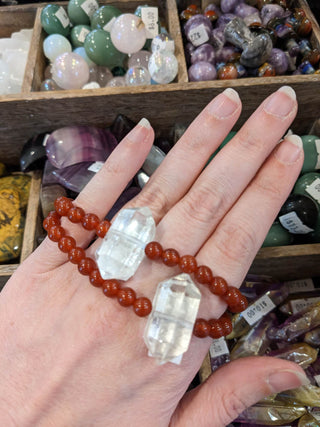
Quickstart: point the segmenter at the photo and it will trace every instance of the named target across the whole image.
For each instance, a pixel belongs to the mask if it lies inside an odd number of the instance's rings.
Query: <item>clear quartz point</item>
[[[183,355],[188,349],[201,298],[201,293],[188,274],[183,273],[159,283],[157,289],[153,302],[153,309],[149,317],[144,333],[144,340],[149,351],[149,356],[155,357],[160,365],[169,362],[180,364]]]
[[[135,208],[123,209],[112,224],[101,245],[96,252],[96,260],[101,275],[103,279],[110,279],[127,280],[134,275],[144,257],[144,249],[147,243],[154,239],[156,228],[152,213],[148,207]]]

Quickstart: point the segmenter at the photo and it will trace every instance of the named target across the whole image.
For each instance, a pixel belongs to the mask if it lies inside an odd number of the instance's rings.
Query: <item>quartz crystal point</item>
[[[294,404],[300,404],[313,407],[314,406],[318,407],[320,400],[320,387],[312,385],[308,385],[306,386],[302,386],[295,389],[288,390],[284,391],[277,395],[277,399],[282,399],[288,402],[294,402]]]
[[[294,343],[296,344],[291,344],[285,347],[278,350],[274,350],[266,354],[268,356],[276,357],[278,358],[292,361],[298,364],[304,369],[317,360],[318,350],[313,348],[305,343]]]
[[[144,340],[149,351],[149,355],[156,358],[159,364],[163,364],[169,361],[173,363],[179,364],[183,355],[188,349],[192,334],[195,320],[197,315],[201,297],[201,293],[188,274],[183,273],[159,283],[153,302],[153,308],[147,323],[144,334]]]
[[[309,413],[300,418],[298,425],[298,427],[318,427],[320,422]]]
[[[144,257],[144,249],[146,244],[154,239],[156,227],[151,211],[148,207],[123,209],[112,224],[101,245],[96,252],[96,257],[98,268],[103,279],[110,279],[127,280],[134,275]]]
[[[286,405],[279,403],[280,404],[262,405],[257,404],[250,407],[240,414],[236,420],[236,421],[241,422],[241,425],[246,422],[250,424],[255,423],[259,425],[287,425],[295,420],[299,418],[307,412],[306,408],[302,406]]]

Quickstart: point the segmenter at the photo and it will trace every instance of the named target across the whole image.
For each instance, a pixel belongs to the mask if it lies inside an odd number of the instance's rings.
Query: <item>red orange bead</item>
[[[95,269],[96,269],[96,265],[95,261],[91,258],[90,257],[86,257],[82,259],[81,260],[78,265],[78,269],[81,274],[86,275],[90,275],[91,272]]]
[[[186,273],[190,274],[195,272],[197,269],[197,263],[196,258],[190,255],[185,255],[180,258],[179,265],[180,269],[185,273]]]
[[[97,215],[90,213],[86,214],[85,214],[81,221],[83,228],[85,228],[87,230],[94,230],[96,229],[100,222],[100,221]]]
[[[237,304],[240,300],[242,295],[240,291],[237,288],[230,286],[228,289],[227,293],[223,296],[224,301],[229,305],[227,306],[233,306]]]
[[[136,295],[135,291],[132,288],[126,287],[124,288],[123,288],[118,291],[117,298],[120,305],[125,307],[133,305],[133,304],[136,299]]]
[[[106,295],[108,297],[113,297],[117,296],[118,292],[120,288],[120,282],[115,279],[111,279],[109,280],[105,280],[102,285],[102,289],[105,296]]]
[[[226,294],[228,290],[228,285],[226,281],[226,280],[221,277],[217,276],[218,277],[213,277],[213,278],[209,285],[209,290],[214,294],[220,296],[222,296]]]
[[[195,279],[201,284],[210,284],[212,280],[213,277],[212,272],[210,268],[204,265],[199,265],[195,273]]]
[[[227,313],[225,313],[220,317],[219,322],[220,326],[222,327],[224,336],[225,336],[229,335],[232,331],[233,327],[232,325],[232,321],[230,317]]]
[[[151,313],[152,308],[152,304],[151,302],[148,298],[142,297],[140,297],[135,300],[133,304],[133,309],[136,314],[140,317],[144,317]]]
[[[74,247],[76,248],[71,249],[69,253],[68,254],[68,258],[71,263],[75,264],[79,264],[82,259],[85,258],[85,252],[83,248],[79,247]]]
[[[56,199],[54,203],[55,209],[58,214],[62,216],[66,216],[67,215],[69,211],[73,206],[72,200],[66,197],[62,196]]]
[[[67,253],[76,246],[76,242],[74,238],[70,236],[64,236],[59,240],[58,245],[59,248],[62,252]]]
[[[55,225],[60,225],[60,218],[57,214],[57,217],[48,215],[44,220],[43,223],[43,228],[47,231],[49,231],[50,228]]]
[[[55,242],[57,242],[65,235],[65,231],[64,228],[58,225],[52,225],[48,231],[48,235],[49,239]]]
[[[233,304],[229,304],[228,306],[229,310],[233,313],[239,313],[245,310],[248,306],[248,302],[245,296],[241,294],[240,295],[239,301]]]
[[[85,215],[85,213],[83,209],[79,207],[75,206],[69,210],[68,215],[67,215],[69,220],[73,223],[77,223],[81,222],[81,221]]]
[[[208,337],[211,330],[211,327],[208,322],[205,319],[199,318],[197,319],[196,319],[194,327],[193,332],[194,335],[200,338]]]
[[[104,238],[108,231],[111,225],[110,221],[106,220],[104,220],[100,222],[96,228],[96,233],[98,237],[103,238]]]
[[[100,287],[103,284],[104,280],[101,276],[100,273],[98,269],[94,269],[90,272],[89,276],[89,280],[92,285],[96,287]]]
[[[156,242],[153,241],[148,243],[145,248],[145,253],[148,258],[152,260],[158,259],[161,258],[163,250],[163,249],[160,243]]]
[[[168,266],[175,266],[179,263],[180,259],[179,253],[174,249],[172,248],[170,248],[163,251],[161,257],[164,264]]]
[[[209,334],[211,338],[216,339],[221,338],[223,335],[224,337],[224,332],[223,328],[220,323],[219,320],[214,319],[210,319],[208,323],[209,323],[210,327],[210,331]]]

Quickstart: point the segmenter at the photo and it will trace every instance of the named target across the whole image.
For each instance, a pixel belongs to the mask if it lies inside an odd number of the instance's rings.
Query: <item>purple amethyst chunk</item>
[[[217,72],[215,67],[211,63],[202,61],[203,62],[198,62],[190,66],[188,71],[189,81],[202,81],[215,80],[217,76]]]
[[[268,62],[274,66],[277,75],[281,75],[285,74],[288,68],[288,59],[284,51],[280,49],[276,48],[273,48],[270,55]]]
[[[207,43],[204,44],[195,49],[191,55],[191,63],[194,64],[194,63],[204,61],[213,64],[215,63],[215,51],[213,46]]]
[[[228,14],[221,15],[218,19],[216,24],[216,28],[219,28],[224,29],[227,24],[236,17],[236,15],[231,13],[226,13]]]
[[[239,2],[239,0],[221,0],[220,7],[222,12],[225,13],[229,13],[233,12],[233,11],[238,4]]]
[[[245,18],[253,14],[259,13],[258,9],[245,3],[239,3],[234,10],[234,14],[244,19]]]
[[[207,42],[210,38],[212,29],[212,25],[209,19],[203,15],[198,14],[191,17],[186,23],[184,27],[185,36],[194,46],[198,46],[202,44]]]
[[[260,12],[261,13],[262,23],[266,26],[271,19],[276,18],[281,18],[284,14],[284,10],[280,5],[274,4],[269,4],[264,6],[263,6]]]
[[[210,43],[217,49],[219,49],[223,47],[226,41],[225,39],[224,32],[223,28],[219,27],[221,28],[216,28],[212,30],[211,35]]]

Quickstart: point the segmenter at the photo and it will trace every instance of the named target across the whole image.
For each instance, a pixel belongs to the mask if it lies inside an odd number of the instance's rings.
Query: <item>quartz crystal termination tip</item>
[[[144,334],[144,340],[149,351],[149,356],[155,357],[160,365],[169,362],[180,364],[183,353],[187,352],[192,335],[194,324],[198,311],[201,297],[201,293],[188,274],[183,273],[159,283],[157,289],[153,302],[153,309],[148,319]]]
[[[96,252],[96,260],[101,275],[104,280],[110,279],[127,280],[134,275],[144,257],[144,249],[146,244],[154,239],[156,228],[154,220],[151,211],[148,207],[122,209],[112,224],[101,245]]]

